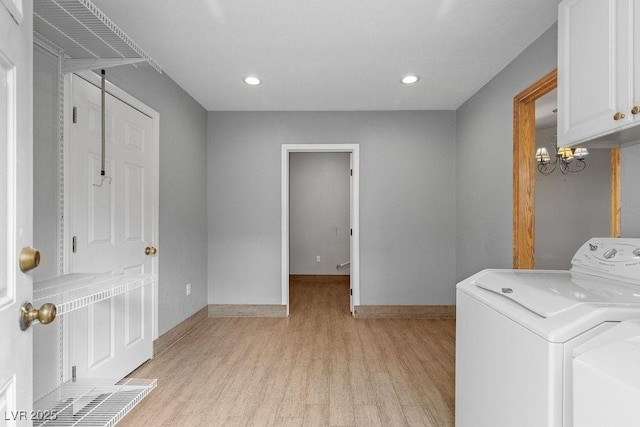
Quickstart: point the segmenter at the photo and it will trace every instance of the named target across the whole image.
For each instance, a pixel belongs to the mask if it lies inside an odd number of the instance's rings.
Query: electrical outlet
[[[191,285],[192,284],[188,283],[186,285],[186,294],[188,297],[191,293]]]
[[[317,257],[316,255],[316,262],[321,262],[321,258],[319,254]]]

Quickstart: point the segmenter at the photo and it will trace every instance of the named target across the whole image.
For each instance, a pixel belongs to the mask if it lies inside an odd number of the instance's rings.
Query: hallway
[[[118,424],[123,426],[162,425],[198,426],[265,425],[397,426],[401,425],[452,426],[454,410],[455,324],[454,320],[378,319],[353,319],[349,312],[349,282],[336,275],[336,280],[306,280],[314,277],[298,276],[290,282],[291,313],[289,318],[208,318],[172,347],[134,372],[133,377],[158,379],[158,387]]]

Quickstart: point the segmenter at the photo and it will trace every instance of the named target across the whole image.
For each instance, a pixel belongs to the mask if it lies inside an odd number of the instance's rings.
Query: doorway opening
[[[286,312],[288,317],[290,300],[289,278],[291,270],[290,253],[291,246],[290,201],[291,190],[290,185],[291,172],[290,167],[290,153],[350,153],[350,165],[351,171],[349,205],[349,259],[338,262],[341,263],[349,262],[350,302],[350,311],[355,316],[355,309],[359,304],[359,144],[283,144],[281,154],[281,220],[282,234],[281,238],[282,258],[281,274],[282,292],[282,304],[286,306]],[[337,230],[338,235],[341,230]]]
[[[535,150],[536,146],[535,111],[535,102],[540,98],[557,88],[557,70],[554,70],[536,82],[514,97],[513,173],[513,269],[533,269],[535,264]],[[616,237],[620,236],[620,156],[619,149],[611,149],[611,222],[610,226],[611,236]]]

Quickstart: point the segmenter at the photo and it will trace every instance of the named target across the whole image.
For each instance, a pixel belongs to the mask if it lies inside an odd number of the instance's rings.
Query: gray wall
[[[207,191],[206,174],[207,112],[166,74],[160,74],[150,67],[121,66],[107,70],[107,79],[160,113],[159,199],[159,335],[164,333],[205,306],[207,299],[207,242],[206,197]],[[185,285],[191,283],[191,296],[185,296]]]
[[[535,181],[535,269],[570,269],[573,256],[579,247],[590,238],[597,236],[603,237],[610,235],[611,150],[606,149],[590,149],[586,160],[587,167],[579,173],[563,175],[557,168],[551,175],[545,176],[536,172]],[[536,130],[536,146],[548,148],[556,132],[556,128]]]
[[[621,149],[621,236],[640,238],[640,191],[639,187],[640,181],[640,144],[631,146]]]
[[[290,153],[290,274],[349,275],[349,267],[336,270],[336,265],[349,260],[350,252],[350,153]],[[320,263],[315,259],[320,255]]]
[[[512,163],[513,141],[513,97],[557,67],[557,28],[555,24],[457,110],[456,180],[456,277],[458,281],[484,268],[512,268]]]
[[[281,264],[280,217],[281,144],[298,143],[359,143],[361,152],[360,190],[361,304],[454,304],[454,252],[455,112],[210,112],[208,134],[209,304],[281,304],[280,268]]]
[[[56,277],[59,273],[58,256],[59,190],[59,146],[58,135],[59,131],[58,72],[58,58],[38,46],[34,46],[34,209],[34,246],[41,252],[42,260],[41,265],[32,272],[35,281]]]

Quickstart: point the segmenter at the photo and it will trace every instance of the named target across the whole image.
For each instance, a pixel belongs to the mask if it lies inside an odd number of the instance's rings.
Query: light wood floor
[[[348,284],[340,281],[307,283],[296,281],[290,284],[290,318],[208,318],[198,325],[191,333],[161,355],[139,368],[132,376],[140,378],[158,378],[158,387],[120,422],[118,426],[228,426],[261,425],[399,426],[403,425],[454,426],[454,392],[455,320],[353,319],[349,312]]]

